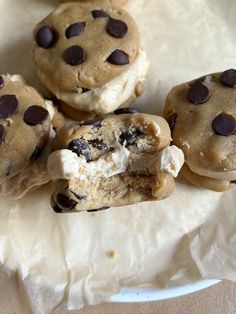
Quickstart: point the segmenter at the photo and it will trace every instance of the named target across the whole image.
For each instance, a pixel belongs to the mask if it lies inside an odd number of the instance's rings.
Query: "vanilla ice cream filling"
[[[236,180],[236,170],[219,172],[214,171],[204,168],[203,168],[193,165],[190,163],[186,161],[186,163],[190,169],[191,170],[195,173],[201,176],[207,177],[220,180],[232,181]]]
[[[117,143],[113,150],[115,151],[109,153],[105,156],[100,157],[97,161],[87,162],[83,156],[79,156],[75,153],[67,149],[64,149],[53,152],[49,157],[48,162],[48,171],[52,179],[52,180],[63,179],[78,179],[82,181],[99,177],[103,177],[108,178],[118,174],[125,173],[128,169],[135,172],[154,175],[160,172],[166,172],[176,178],[184,162],[184,156],[182,151],[175,146],[168,147],[152,155],[139,156],[139,155],[131,153],[127,148]]]
[[[139,49],[137,56],[134,62],[129,66],[127,70],[114,79],[109,82],[103,86],[91,89],[91,90],[81,94],[82,88],[78,88],[78,93],[72,92],[63,91],[57,88],[43,73],[39,71],[39,75],[48,87],[56,96],[56,97],[75,109],[83,111],[92,112],[99,114],[105,114],[113,111],[128,100],[133,93],[138,83],[144,83],[146,76],[149,64],[146,54],[143,50]]]

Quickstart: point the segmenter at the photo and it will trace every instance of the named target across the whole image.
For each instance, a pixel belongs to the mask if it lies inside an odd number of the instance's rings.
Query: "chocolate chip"
[[[125,147],[127,147],[131,145],[135,144],[135,142],[138,136],[142,134],[139,130],[134,130],[136,131],[130,131],[122,133],[119,138],[119,141],[121,145],[125,145]]]
[[[13,166],[12,162],[9,162],[9,164],[7,168],[6,175],[6,176],[10,176],[10,174],[11,174],[13,170]]]
[[[212,123],[212,127],[215,133],[219,135],[225,136],[229,136],[235,133],[236,127],[236,122],[233,116],[227,114],[221,113],[214,119]]]
[[[209,98],[209,91],[207,87],[203,84],[200,82],[196,82],[198,83],[193,84],[191,88],[189,90],[187,96],[189,101],[195,105],[201,104],[206,102]]]
[[[42,26],[38,31],[36,35],[36,41],[39,47],[43,48],[44,49],[48,49],[52,47],[55,41],[55,37],[56,38],[54,30],[48,26]]]
[[[56,204],[54,205],[52,205],[53,210],[57,213],[63,213],[63,209]]]
[[[88,143],[85,139],[81,138],[79,139],[77,139],[70,142],[68,146],[68,149],[75,153],[80,157],[81,155],[85,157],[87,162],[91,161],[91,151]]]
[[[231,182],[231,183],[236,184],[236,180],[232,181]]]
[[[108,22],[106,30],[107,30],[108,34],[109,34],[113,37],[118,38],[123,38],[126,34],[128,31],[128,27],[126,23],[120,20],[114,19],[110,17]]]
[[[105,12],[106,11],[101,10],[94,10],[91,12],[94,19],[101,18],[106,18],[110,16]]]
[[[86,211],[88,212],[95,212],[105,210],[111,208],[108,206],[104,206],[106,207],[102,207],[97,209],[92,209]]]
[[[74,209],[77,204],[78,203],[74,200],[70,199],[65,195],[60,193],[58,194],[57,195],[57,201],[58,205],[62,207],[62,208],[67,210]]]
[[[41,155],[43,150],[42,147],[36,146],[35,145],[35,149],[32,154],[30,158],[30,161],[34,161],[38,160]]]
[[[86,55],[85,52],[82,47],[78,46],[75,45],[68,48],[65,52],[64,57],[64,61],[68,64],[74,66],[82,64],[86,59]]]
[[[18,105],[18,101],[15,95],[4,95],[0,97],[0,118],[6,118],[11,116],[16,113],[17,113],[19,104]]]
[[[81,90],[82,88],[82,93],[85,93],[90,91],[91,90],[87,88],[83,88],[82,86]]]
[[[111,54],[107,59],[108,62],[115,65],[125,65],[129,64],[129,60],[128,55],[124,52],[118,49],[117,49],[111,53]]]
[[[177,116],[177,114],[175,113],[173,114],[169,117],[167,121],[169,125],[171,131],[175,130],[174,129],[175,124]]]
[[[84,200],[88,198],[86,196],[75,193],[73,190],[69,189],[68,189],[77,199],[81,201],[82,200]]]
[[[222,83],[223,84],[227,86],[232,88],[236,87],[236,70],[234,69],[230,69],[225,71],[221,74],[220,79]]]
[[[95,118],[95,119],[83,121],[81,122],[80,123],[81,127],[83,125],[91,125],[95,128],[97,128],[101,127],[101,122],[102,124],[103,119],[99,118]]]
[[[189,85],[190,87],[198,83],[204,83],[204,82],[206,78],[206,76],[203,76],[189,83]]]
[[[48,111],[44,108],[36,105],[32,105],[34,106],[31,106],[25,111],[23,119],[25,123],[31,126],[35,126],[35,125],[43,123],[48,117],[49,115]]]
[[[5,131],[4,126],[0,124],[0,143],[4,140],[5,136]]]
[[[4,87],[4,80],[2,76],[0,76],[0,89]]]
[[[66,38],[70,39],[69,38],[78,36],[82,33],[84,32],[85,24],[84,22],[78,22],[73,24],[72,24],[67,28],[65,33],[66,37]]]
[[[120,108],[116,110],[115,109],[114,114],[118,115],[125,114],[131,114],[138,113],[138,110],[134,108]]]
[[[103,142],[103,140],[97,138],[97,139],[90,140],[88,141],[91,145],[99,150],[103,151],[107,149],[108,148],[107,144]]]

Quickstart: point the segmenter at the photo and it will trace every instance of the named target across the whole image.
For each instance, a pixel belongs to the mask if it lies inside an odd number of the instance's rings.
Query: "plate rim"
[[[124,288],[121,292],[117,294],[112,296],[109,301],[116,303],[131,303],[148,302],[166,300],[173,298],[184,296],[192,293],[197,292],[217,284],[222,280],[212,279],[204,279],[189,284],[173,287],[161,289],[149,288]]]

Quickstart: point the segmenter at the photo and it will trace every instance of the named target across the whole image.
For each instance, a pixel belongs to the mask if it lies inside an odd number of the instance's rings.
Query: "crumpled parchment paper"
[[[161,287],[184,284],[204,278],[219,278],[236,279],[236,190],[220,193],[195,188],[180,179],[173,194],[169,199],[159,202],[146,203],[90,214],[86,213],[65,215],[58,215],[51,210],[49,203],[50,192],[52,188],[50,184],[28,195],[18,202],[0,198],[0,262],[1,310],[5,313],[11,313],[10,307],[17,303],[18,313],[64,313],[66,308],[77,309],[86,304],[92,304],[106,300],[113,294],[118,293],[122,287],[147,286]],[[158,114],[162,113],[164,99],[169,89],[177,84],[211,72],[215,72],[236,66],[236,19],[236,2],[232,0],[135,0],[131,0],[127,7],[139,23],[143,46],[146,50],[151,62],[146,92],[136,105],[144,111]],[[0,72],[19,73],[43,92],[43,88],[36,77],[31,58],[31,34],[33,26],[44,17],[57,5],[56,1],[44,0],[0,0],[1,15],[0,24]]]

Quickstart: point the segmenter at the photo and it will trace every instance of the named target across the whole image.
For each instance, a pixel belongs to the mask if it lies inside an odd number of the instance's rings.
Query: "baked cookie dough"
[[[60,5],[57,9],[36,26],[34,33],[34,45],[33,54],[38,74],[41,80],[56,97],[75,110],[89,112],[100,115],[112,112],[123,104],[129,104],[142,93],[148,66],[146,54],[140,47],[139,33],[135,22],[125,10],[86,3],[69,3]]]
[[[87,2],[91,3],[98,4],[98,3],[103,5],[106,6],[114,6],[119,7],[124,5],[129,1],[127,0],[63,0],[60,2],[72,2],[89,3]]]
[[[235,104],[236,94],[236,70],[230,69],[220,73],[210,74],[190,82],[185,83],[172,89],[167,97],[165,108],[165,117],[168,121],[172,132],[173,143],[184,151],[185,159],[185,164],[182,170],[182,175],[194,185],[217,191],[223,191],[235,186],[236,182],[236,108]]]
[[[28,85],[20,75],[1,75],[0,78],[0,166],[0,194],[14,198],[20,197],[32,188],[49,181],[49,176],[43,178],[42,170],[38,176],[35,175],[35,169],[39,167],[42,169],[41,156],[47,148],[44,148],[48,143],[52,129],[52,119],[59,125],[59,118],[60,114],[56,115],[56,109],[54,109],[52,103],[43,99],[34,88]],[[44,159],[44,168],[46,172],[46,162]]]
[[[91,211],[99,210],[113,206],[121,206],[145,201],[160,200],[169,196],[174,188],[174,181],[184,161],[183,152],[175,146],[170,146],[170,130],[167,123],[163,118],[148,114],[138,113],[135,109],[127,108],[115,110],[115,113],[101,118],[74,124],[60,129],[55,140],[55,151],[48,158],[48,170],[55,183],[54,192],[52,198],[52,206],[56,212]]]

